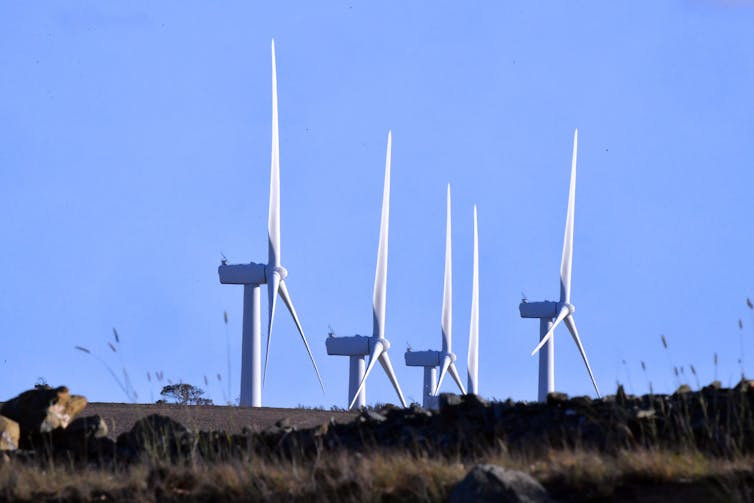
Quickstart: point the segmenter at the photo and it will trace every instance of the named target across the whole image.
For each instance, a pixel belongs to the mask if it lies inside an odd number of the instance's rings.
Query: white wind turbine
[[[554,330],[560,322],[564,322],[577,346],[599,398],[600,394],[589,363],[577,330],[573,314],[576,308],[570,302],[575,202],[576,167],[577,155],[578,129],[574,134],[572,163],[566,224],[560,274],[560,302],[545,301],[541,302],[531,302],[523,301],[519,306],[521,318],[540,318],[540,342],[532,352],[534,356],[540,349],[538,401],[545,401],[548,393],[555,390],[554,381]]]
[[[371,337],[358,335],[343,337],[328,337],[326,344],[328,355],[350,356],[349,377],[349,409],[366,406],[365,392],[365,382],[378,360],[394,387],[403,406],[407,405],[390,361],[388,354],[390,343],[385,337],[385,326],[388,244],[391,148],[391,132],[388,136],[380,232],[373,295],[373,333]],[[369,363],[365,371],[365,358],[370,355]]]
[[[443,298],[441,321],[442,339],[442,351],[433,350],[417,351],[410,350],[405,353],[405,361],[407,366],[424,367],[423,396],[423,408],[436,408],[436,397],[446,373],[450,373],[462,394],[466,393],[459,374],[455,365],[456,356],[452,351],[452,260],[451,227],[451,199],[450,184],[447,188],[446,219],[446,238]],[[436,366],[441,368],[439,379],[437,379]]]
[[[275,48],[273,39],[271,48],[272,54],[272,142],[269,209],[268,222],[268,264],[253,263],[229,265],[223,262],[218,269],[221,284],[240,284],[244,286],[243,328],[240,406],[260,407],[262,386],[261,355],[261,326],[260,285],[267,284],[269,307],[267,342],[264,370],[266,375],[277,296],[279,294],[292,316],[313,365],[323,391],[324,387],[315,361],[297,315],[285,282],[287,271],[281,264],[280,211],[280,177],[279,152],[278,108]]]

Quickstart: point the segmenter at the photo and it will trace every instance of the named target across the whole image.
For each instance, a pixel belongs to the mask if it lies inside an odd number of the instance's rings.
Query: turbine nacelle
[[[404,354],[406,366],[423,367],[436,367],[441,366],[444,361],[446,356],[450,357],[451,363],[455,363],[457,358],[455,354],[451,353],[433,350],[417,351],[411,350],[413,351],[408,351]]]
[[[370,341],[373,337],[358,335],[351,336],[335,337],[328,337],[326,340],[326,347],[328,355],[351,356],[365,356],[370,354]]]
[[[568,309],[569,314],[573,314],[576,309],[574,305],[569,303],[548,301],[532,302],[527,301],[520,303],[519,308],[521,318],[555,318],[560,314],[564,307]]]
[[[267,275],[266,271],[267,267],[265,264],[259,264],[253,262],[246,264],[221,264],[218,268],[219,279],[221,284],[261,285],[267,283]]]

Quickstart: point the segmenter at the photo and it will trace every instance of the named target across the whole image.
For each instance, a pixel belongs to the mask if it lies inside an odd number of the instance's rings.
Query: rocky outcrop
[[[481,464],[474,467],[461,482],[456,485],[450,496],[449,503],[549,503],[551,500],[546,490],[536,479],[525,473],[490,464]]]
[[[20,433],[22,438],[35,434],[51,432],[57,428],[66,428],[71,422],[85,407],[87,403],[85,396],[71,395],[65,386],[54,388],[43,385],[22,393],[16,397],[4,403],[0,410],[0,414],[17,422],[20,427]]]
[[[370,452],[375,448],[392,449],[424,455],[475,458],[498,448],[536,456],[553,449],[589,449],[609,453],[635,448],[696,449],[704,453],[723,456],[731,452],[754,455],[754,388],[747,382],[731,389],[711,385],[699,391],[683,391],[668,395],[632,396],[619,387],[617,394],[597,399],[555,393],[548,396],[547,403],[489,402],[476,395],[440,395],[440,411],[425,410],[417,405],[407,408],[391,406],[365,410],[350,423],[329,422],[315,428],[299,429],[284,419],[262,431],[246,430],[233,434],[222,431],[194,432],[168,417],[155,415],[140,419],[130,431],[119,436],[116,443],[103,436],[102,420],[96,417],[75,419],[66,430],[59,426],[52,434],[38,433],[35,441],[24,444],[24,424],[21,424],[21,447],[51,451],[53,455],[98,461],[104,458],[132,462],[147,456],[173,460],[208,459],[245,459],[251,456],[299,459],[317,456],[324,451]],[[47,408],[35,405],[36,415],[27,422],[41,432],[53,406],[66,407],[72,397],[66,400],[67,390],[42,389],[45,398],[27,399],[27,403],[47,403]],[[28,392],[16,398],[14,408],[19,405]]]
[[[19,444],[20,429],[18,423],[6,417],[0,416],[0,451],[11,451],[17,449]]]

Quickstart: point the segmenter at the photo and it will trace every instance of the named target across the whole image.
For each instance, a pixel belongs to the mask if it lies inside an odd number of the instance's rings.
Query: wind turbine
[[[423,398],[423,408],[436,408],[436,397],[445,375],[449,372],[458,386],[462,394],[466,393],[459,374],[455,365],[456,357],[451,348],[452,338],[452,255],[451,232],[451,199],[450,184],[447,188],[446,221],[446,237],[443,299],[441,320],[442,338],[442,350],[408,351],[404,355],[407,366],[424,367]],[[437,380],[436,367],[441,367],[440,376]]]
[[[224,260],[218,269],[221,284],[239,284],[244,286],[243,328],[240,406],[261,407],[262,374],[261,365],[261,326],[260,285],[267,284],[269,312],[265,361],[264,369],[266,375],[277,296],[279,294],[294,320],[323,391],[324,386],[315,361],[304,333],[286,285],[287,270],[281,265],[280,211],[280,183],[278,109],[275,47],[273,39],[271,48],[272,56],[272,143],[269,210],[268,219],[268,263],[228,264]]]
[[[577,330],[573,314],[576,308],[570,302],[575,200],[576,167],[578,130],[574,132],[573,150],[568,205],[560,274],[560,300],[556,302],[549,301],[537,302],[522,302],[519,306],[521,318],[540,318],[540,341],[531,354],[533,355],[540,351],[538,401],[546,401],[548,393],[554,391],[554,330],[561,321],[565,323],[582,357],[598,397],[600,394],[589,363]]]
[[[367,379],[378,360],[394,387],[403,406],[407,405],[390,361],[388,354],[390,343],[385,337],[384,329],[386,300],[388,243],[389,207],[390,184],[391,146],[392,139],[389,131],[388,136],[380,232],[373,295],[373,333],[371,337],[358,335],[342,337],[331,336],[326,339],[326,347],[329,355],[350,356],[349,373],[349,409],[366,406],[365,387]],[[365,358],[370,355],[369,365],[365,367]]]

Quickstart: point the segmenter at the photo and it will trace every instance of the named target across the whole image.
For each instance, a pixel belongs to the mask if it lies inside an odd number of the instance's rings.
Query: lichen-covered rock
[[[18,423],[6,417],[0,416],[0,451],[4,451],[17,450],[19,443],[20,429]]]
[[[20,433],[22,437],[37,433],[49,432],[57,428],[66,428],[70,423],[87,405],[86,397],[78,395],[71,395],[65,386],[54,388],[44,385],[24,392],[12,399],[5,402],[0,410],[0,414],[17,422],[20,427]]]
[[[506,469],[496,465],[488,464],[481,464],[474,467],[461,482],[456,485],[450,496],[450,503],[543,503],[552,501],[547,492],[539,482],[528,474],[519,471]]]

